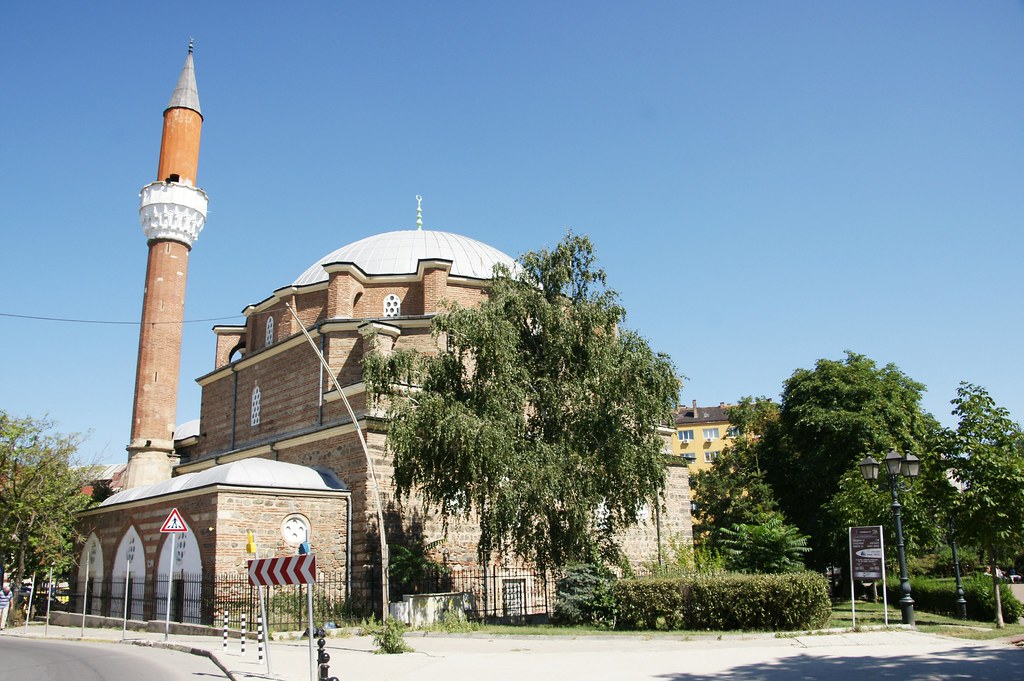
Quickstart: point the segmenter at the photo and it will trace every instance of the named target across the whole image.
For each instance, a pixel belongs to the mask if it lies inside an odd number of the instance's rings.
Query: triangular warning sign
[[[160,530],[161,533],[173,533],[177,532],[184,533],[189,531],[177,508],[174,508],[168,516]]]

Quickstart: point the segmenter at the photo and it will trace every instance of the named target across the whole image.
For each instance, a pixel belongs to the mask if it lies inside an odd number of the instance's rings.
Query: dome
[[[478,279],[491,279],[494,264],[501,263],[514,270],[516,266],[514,260],[507,255],[484,243],[467,237],[447,232],[424,230],[401,230],[379,234],[362,239],[331,252],[319,260],[294,281],[293,286],[302,286],[324,281],[328,278],[322,266],[337,262],[352,262],[368,275],[391,275],[416,274],[420,260],[446,260],[452,263],[450,275]]]

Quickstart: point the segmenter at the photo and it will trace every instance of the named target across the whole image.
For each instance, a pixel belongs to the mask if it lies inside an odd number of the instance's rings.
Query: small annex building
[[[195,186],[201,123],[191,50],[165,117],[159,180],[143,188],[140,215],[149,250],[131,440],[124,489],[81,515],[77,592],[91,594],[94,614],[118,616],[124,604],[113,585],[128,581],[139,603],[166,593],[167,575],[241,573],[251,557],[246,540],[251,532],[261,557],[291,555],[307,540],[322,572],[343,575],[347,597],[378,605],[381,586],[381,555],[375,487],[379,489],[387,541],[398,544],[418,540],[436,545],[436,559],[454,568],[476,565],[477,528],[471,523],[449,525],[446,534],[439,520],[413,501],[402,506],[394,499],[385,414],[368,403],[361,365],[367,355],[411,347],[426,353],[443,352],[446,340],[432,336],[431,321],[447,300],[471,307],[486,297],[494,266],[517,267],[512,258],[487,244],[459,234],[423,229],[419,210],[415,229],[388,231],[361,238],[319,258],[287,284],[243,308],[245,324],[214,327],[215,361],[210,372],[196,379],[202,390],[201,416],[174,430],[187,255],[205,222],[206,194]],[[689,484],[685,465],[671,466],[662,504],[638,510],[638,525],[619,539],[633,564],[656,559],[671,536],[690,538]],[[173,555],[161,525],[175,507],[190,530]],[[172,606],[189,621],[210,623],[216,606],[208,599]],[[163,616],[160,605],[132,615],[148,620]],[[666,452],[671,452],[672,428],[664,429]]]

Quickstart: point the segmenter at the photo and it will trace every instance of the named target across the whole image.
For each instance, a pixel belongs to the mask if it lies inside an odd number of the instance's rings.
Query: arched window
[[[258,385],[253,388],[251,403],[251,426],[258,426],[260,423],[261,393],[259,386]]]
[[[266,321],[265,336],[265,346],[271,345],[274,341],[274,320],[273,316],[269,316]]]
[[[400,316],[401,310],[401,302],[399,298],[396,294],[389,294],[384,300],[384,317],[396,317]]]

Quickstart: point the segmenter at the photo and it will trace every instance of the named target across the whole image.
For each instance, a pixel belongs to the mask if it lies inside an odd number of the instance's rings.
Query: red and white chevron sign
[[[316,568],[315,554],[253,560],[248,561],[248,571],[250,584],[254,586],[308,584],[315,582]]]

